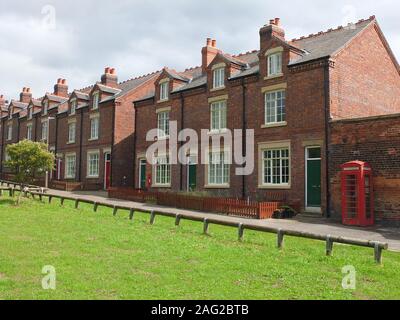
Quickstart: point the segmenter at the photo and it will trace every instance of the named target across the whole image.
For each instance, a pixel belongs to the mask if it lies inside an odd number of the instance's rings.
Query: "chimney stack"
[[[216,46],[217,44],[216,40],[209,38],[207,38],[206,42],[206,46],[202,48],[202,69],[203,73],[206,73],[206,70],[209,65],[213,60],[217,54],[221,52]]]
[[[57,83],[54,87],[54,95],[62,97],[68,97],[68,87],[66,79],[61,79],[60,77],[57,81]]]
[[[260,47],[261,51],[266,48],[270,47],[273,35],[274,36],[280,38],[280,39],[285,40],[285,32],[283,28],[281,27],[280,22],[280,18],[275,18],[270,20],[268,25],[263,26],[260,30]]]
[[[105,71],[101,78],[101,83],[106,86],[114,88],[118,88],[118,78],[116,74],[115,68],[107,67],[106,66]]]
[[[32,97],[31,89],[26,87],[25,86],[20,94],[20,102],[27,103],[29,103],[31,101]]]
[[[0,95],[0,112],[2,111],[6,104],[7,103],[4,97],[4,95]]]

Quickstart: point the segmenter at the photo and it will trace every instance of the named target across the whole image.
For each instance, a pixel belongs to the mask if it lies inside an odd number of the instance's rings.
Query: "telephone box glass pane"
[[[357,216],[357,201],[358,197],[357,192],[357,179],[356,175],[347,175],[346,178],[346,197],[347,217],[350,218],[356,218]]]
[[[370,177],[371,176],[367,175],[365,177],[365,198],[366,204],[365,202],[366,214],[366,218],[369,219],[371,218],[371,188]]]

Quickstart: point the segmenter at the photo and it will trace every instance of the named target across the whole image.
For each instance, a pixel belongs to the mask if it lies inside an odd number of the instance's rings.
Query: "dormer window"
[[[100,96],[99,92],[94,92],[92,98],[93,98],[92,103],[92,108],[93,110],[97,110],[99,106],[99,98]]]
[[[276,53],[268,55],[267,59],[268,63],[268,76],[276,76],[282,74],[282,52],[277,52],[279,53]]]
[[[213,89],[216,89],[225,87],[225,68],[223,67],[219,67],[221,68],[215,68],[217,69],[213,70]]]
[[[169,99],[169,81],[165,81],[165,82],[160,83],[160,101],[164,101]]]
[[[71,101],[71,106],[70,113],[71,115],[75,115],[76,111],[76,107],[77,103],[76,99],[75,99]]]
[[[43,115],[47,115],[48,111],[48,108],[49,104],[47,100],[44,102],[43,113]]]

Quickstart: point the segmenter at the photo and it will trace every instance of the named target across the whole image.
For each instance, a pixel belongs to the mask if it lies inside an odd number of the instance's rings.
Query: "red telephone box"
[[[344,164],[341,166],[342,172],[341,177],[342,199],[342,216],[343,224],[347,225],[364,226],[369,226],[374,225],[374,204],[373,195],[372,172],[371,166],[367,163],[360,161],[353,161]]]

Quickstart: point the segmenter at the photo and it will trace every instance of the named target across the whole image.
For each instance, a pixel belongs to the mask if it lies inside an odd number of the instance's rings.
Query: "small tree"
[[[15,181],[20,184],[22,189],[25,185],[32,184],[36,175],[44,172],[53,170],[55,158],[53,154],[49,152],[46,144],[27,140],[20,141],[21,142],[7,146],[6,151],[8,155],[8,159],[5,163],[6,166],[16,172]],[[20,203],[22,192],[18,196],[17,204]]]

